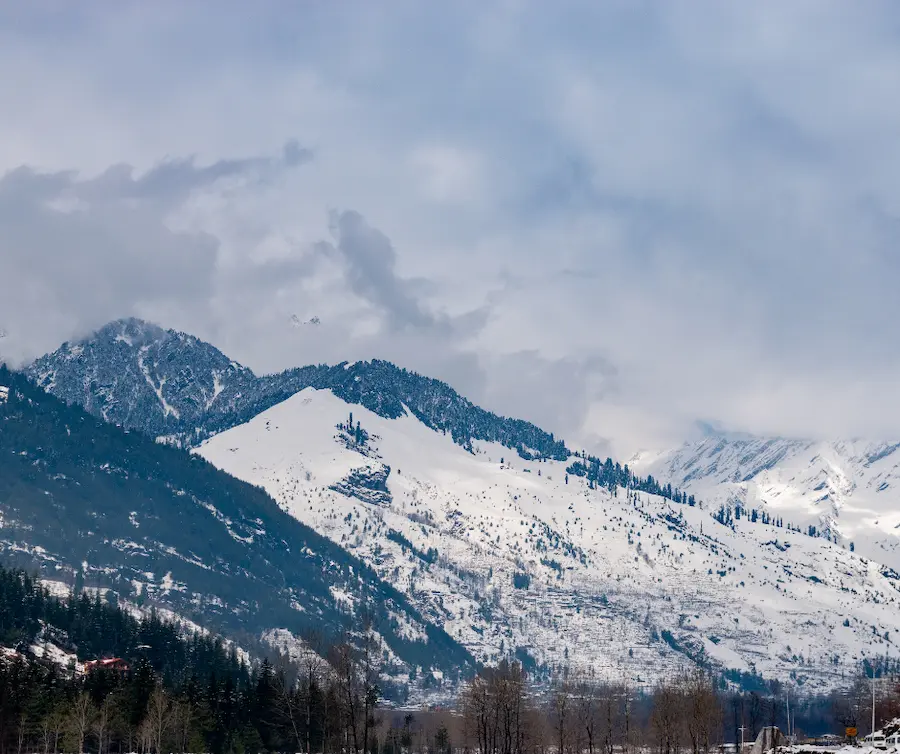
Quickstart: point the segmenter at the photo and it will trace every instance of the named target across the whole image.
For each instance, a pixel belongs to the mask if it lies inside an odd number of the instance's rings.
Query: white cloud
[[[439,203],[476,203],[485,201],[483,185],[482,167],[479,156],[465,149],[445,144],[434,144],[414,148],[410,155],[410,162],[415,173],[421,184],[422,192],[425,197]]]
[[[852,7],[843,2],[665,3],[516,2],[423,4],[400,2],[261,6],[250,13],[242,3],[121,4],[100,14],[85,7],[51,15],[27,5],[0,11],[1,108],[17,115],[0,125],[0,170],[45,169],[7,174],[0,184],[2,236],[0,321],[21,357],[110,317],[136,313],[206,336],[258,369],[272,369],[309,361],[380,356],[441,376],[490,407],[540,421],[558,433],[626,453],[638,445],[673,441],[700,419],[759,433],[896,435],[900,427],[894,324],[899,316],[900,155],[894,146],[899,123],[900,51],[893,37],[900,13],[891,3]],[[290,328],[293,314],[322,317],[321,328]]]

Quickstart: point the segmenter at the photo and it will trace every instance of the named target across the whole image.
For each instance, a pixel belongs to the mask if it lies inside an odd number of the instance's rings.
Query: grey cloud
[[[291,139],[286,142],[282,151],[282,160],[287,167],[296,167],[306,163],[313,159],[313,151],[303,147],[301,147],[297,139]]]
[[[265,290],[270,290],[289,281],[297,281],[308,277],[314,274],[317,268],[317,260],[316,255],[297,250],[292,256],[280,259],[265,260],[251,264],[240,265],[232,272],[234,284],[242,287],[257,288]]]
[[[226,271],[209,268],[219,240],[246,256],[258,238],[236,237],[227,207],[222,238],[154,232],[159,214],[204,187],[238,178],[267,190],[269,174],[309,161],[310,154],[291,142],[278,156],[213,161],[171,160],[141,175],[119,166],[89,185],[68,173],[11,172],[0,184],[3,216],[71,224],[69,245],[101,279],[94,299],[56,280],[80,273],[48,250],[35,251],[37,262],[0,260],[0,274],[18,274],[17,302],[30,313],[0,316],[10,333],[53,320],[54,333],[119,306],[167,306],[159,277],[169,268],[177,326],[215,333],[261,362],[272,352],[291,363],[382,356],[444,377],[492,408],[528,417],[600,444],[629,432],[652,445],[664,429],[673,434],[702,417],[752,431],[893,433],[900,424],[895,326],[900,315],[897,208],[900,56],[894,35],[900,11],[889,2],[861,10],[844,2],[795,3],[573,3],[564,12],[540,2],[382,6],[362,14],[363,3],[323,4],[313,12],[261,13],[252,34],[238,5],[211,16],[184,5],[164,24],[152,24],[152,10],[41,34],[39,23],[9,29],[0,56],[23,83],[1,103],[19,116],[4,126],[2,143],[16,156],[20,144],[58,165],[99,165],[169,153],[243,154],[247,144],[273,144],[298,127],[317,143],[316,160],[284,190],[280,217],[262,198],[254,206],[262,234],[283,224],[303,239],[324,237],[328,229],[297,227],[330,205],[360,210],[333,214],[331,240],[274,259],[238,261]],[[450,207],[423,192],[421,165],[410,171],[410,152],[434,146],[439,154],[472,154],[480,188],[468,208]],[[126,236],[131,217],[159,250],[133,245],[161,263],[85,251]],[[470,314],[452,318],[441,296],[471,281]],[[283,321],[295,310],[326,315],[317,331],[292,331]],[[58,200],[86,203],[78,223],[94,223],[94,235],[45,204]],[[458,178],[451,158],[428,167],[431,180]],[[103,279],[118,281],[129,293],[108,304]],[[585,405],[599,403],[602,426],[583,426]],[[375,312],[381,325],[358,335],[360,315]],[[615,376],[583,356],[592,352],[619,366]],[[403,224],[403,246],[382,231]],[[60,144],[72,144],[72,159],[58,159]],[[210,294],[220,309],[207,313]]]
[[[353,291],[383,311],[392,329],[401,330],[405,328],[426,328],[435,326],[436,318],[424,309],[412,292],[412,284],[397,275],[396,268],[397,254],[389,238],[379,230],[370,226],[359,213],[350,210],[332,213],[331,225],[335,240],[333,248],[344,262],[348,281]]]
[[[95,178],[71,187],[78,195],[90,200],[114,198],[118,200],[135,199],[163,202],[167,206],[176,206],[194,191],[212,186],[219,180],[238,177],[263,181],[270,180],[277,170],[297,167],[312,160],[312,151],[300,146],[296,140],[289,140],[277,157],[256,156],[238,159],[222,159],[203,166],[197,165],[195,157],[167,159],[137,177],[132,166],[125,164],[114,165]]]
[[[480,396],[486,405],[501,413],[524,418],[561,436],[567,436],[572,429],[581,425],[591,404],[616,392],[618,369],[601,353],[589,353],[554,359],[535,350],[525,350],[507,354],[496,355],[485,359],[488,376]]]
[[[94,178],[82,179],[72,171],[42,173],[24,166],[0,176],[0,320],[11,335],[4,342],[2,358],[15,362],[34,357],[66,340],[121,316],[179,312],[181,318],[201,328],[210,328],[210,306],[215,297],[227,296],[229,286],[241,286],[267,293],[277,285],[308,276],[314,267],[310,257],[299,252],[286,259],[245,260],[227,275],[220,266],[220,240],[209,233],[175,231],[166,225],[167,211],[179,206],[191,192],[210,187],[223,177],[250,176],[298,165],[309,155],[294,142],[289,142],[280,158],[256,157],[239,160],[221,160],[203,168],[190,159],[165,162],[136,179],[130,166],[115,166]]]
[[[73,187],[72,178],[59,175],[42,177],[27,171],[17,171],[0,179],[0,319],[12,334],[5,351],[8,358],[22,358],[40,348],[51,348],[53,343],[122,315],[134,312],[150,300],[207,298],[211,292],[216,260],[217,242],[209,235],[171,232],[158,214],[140,206],[112,208],[105,206],[60,210],[49,205],[59,194]]]
[[[404,278],[397,273],[397,253],[390,239],[378,229],[371,226],[361,214],[355,211],[331,212],[331,229],[336,243],[322,242],[318,245],[319,255],[339,257],[343,265],[348,284],[355,294],[368,302],[383,314],[388,328],[395,338],[401,332],[426,333],[428,338],[438,338],[445,348],[448,343],[459,343],[475,336],[485,327],[492,310],[491,301],[455,316],[432,312],[423,301],[425,293],[434,292],[436,287],[434,281],[421,278]]]

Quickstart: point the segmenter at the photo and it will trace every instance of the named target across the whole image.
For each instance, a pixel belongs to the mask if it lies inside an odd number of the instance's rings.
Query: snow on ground
[[[54,580],[42,579],[40,583],[52,596],[64,599],[71,595],[72,587],[65,582]]]
[[[900,443],[876,442],[857,440],[831,442],[738,436],[713,436],[666,453],[637,456],[632,462],[633,468],[689,490],[711,507],[740,503],[744,508],[765,510],[807,531],[811,524],[817,531],[848,545],[853,542],[855,551],[900,572]]]
[[[147,618],[153,613],[163,620],[176,624],[180,627],[182,635],[196,634],[203,636],[207,636],[211,634],[209,630],[176,612],[168,608],[155,604],[151,606],[140,606],[135,603],[126,600],[120,599],[117,606],[139,620]],[[253,659],[248,651],[230,639],[223,638],[223,645],[229,649],[234,648],[239,660],[250,665]]]
[[[197,452],[235,476],[265,488],[284,509],[362,558],[482,660],[493,660],[520,649],[542,662],[594,670],[595,676],[649,684],[698,660],[823,687],[834,685],[864,657],[887,652],[900,626],[898,582],[876,564],[827,540],[743,520],[728,528],[713,519],[709,508],[681,506],[643,493],[589,489],[583,479],[566,476],[566,463],[526,461],[503,446],[478,442],[472,454],[410,416],[391,421],[311,387],[243,424],[210,439]],[[372,437],[367,448],[357,448],[335,425],[347,422],[349,412]],[[385,496],[378,486],[388,466]]]
[[[310,652],[315,653],[307,643],[287,629],[280,628],[266,631],[261,635],[261,640],[271,646],[294,663],[301,664],[309,656]]]
[[[76,654],[67,652],[61,648],[49,642],[41,642],[31,646],[30,650],[36,658],[50,661],[62,669],[73,668],[76,673],[83,673],[83,666],[78,660]]]
[[[900,748],[896,747],[890,747],[887,749],[876,748],[872,746],[862,745],[857,746],[849,744],[842,743],[832,746],[805,744],[798,744],[790,746],[781,746],[776,750],[781,754],[898,754]]]

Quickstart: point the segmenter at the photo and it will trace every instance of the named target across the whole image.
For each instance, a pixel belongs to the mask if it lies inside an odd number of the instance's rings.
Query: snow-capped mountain
[[[271,375],[258,376],[197,337],[161,328],[133,318],[110,323],[90,337],[73,344],[65,343],[56,351],[35,361],[26,371],[29,377],[50,393],[112,423],[189,447],[217,432],[242,423],[306,387],[329,389],[349,403],[358,403],[385,417],[399,417],[408,409],[430,428],[450,434],[455,442],[465,445],[477,439],[501,442],[525,456],[538,455],[564,459],[569,455],[564,443],[529,422],[497,416],[476,406],[442,382],[419,375],[383,361],[304,366]]]
[[[872,442],[857,440],[832,442],[743,436],[714,435],[663,454],[648,454],[631,460],[634,468],[691,491],[711,508],[723,507],[733,512],[737,506],[751,515],[753,510],[769,515],[804,531],[830,538],[868,557],[900,571],[900,443]]]
[[[818,495],[803,500],[818,513],[807,525],[770,507],[754,515],[750,497],[735,508],[733,494],[791,459],[823,455],[804,443],[710,446],[690,454],[636,459],[637,471],[688,488],[692,495],[608,461],[572,454],[562,441],[528,422],[498,416],[471,403],[446,384],[380,361],[308,366],[260,377],[194,337],[129,320],[113,323],[82,343],[68,344],[32,365],[28,373],[49,391],[112,422],[187,445],[217,467],[268,492],[284,512],[348,550],[401,595],[425,623],[390,617],[414,642],[426,625],[438,626],[480,660],[515,655],[535,666],[591,667],[596,674],[648,683],[691,662],[738,675],[759,674],[828,687],[854,671],[862,659],[889,651],[900,626],[900,572],[887,545],[852,548],[843,527],[868,520],[845,493],[852,474],[819,463],[829,473],[808,485]],[[888,448],[859,448],[847,452],[872,471],[871,485],[891,484]],[[886,510],[879,531],[891,525]]]
[[[887,651],[900,625],[900,575],[831,541],[742,518],[724,525],[714,518],[712,510],[622,488],[590,487],[567,460],[526,460],[497,443],[474,441],[469,451],[408,413],[392,418],[347,403],[328,390],[306,389],[243,424],[211,438],[194,451],[229,473],[266,489],[285,511],[339,543],[366,562],[481,660],[516,654],[541,664],[587,668],[610,679],[625,676],[647,682],[692,663],[828,686],[841,680],[862,658]]]
[[[229,359],[216,348],[190,335],[169,330],[132,318],[110,323],[90,337],[76,343],[64,343],[58,350],[39,359],[26,370],[27,374],[44,389],[69,403],[76,403],[105,420],[129,428],[140,428],[155,436],[183,433],[185,427],[201,427],[205,419],[232,410],[252,392],[256,379],[252,372]]]
[[[23,376],[0,368],[0,559],[38,571],[47,578],[81,584],[128,603],[166,609],[205,628],[243,639],[268,635],[307,637],[314,634],[327,641],[357,627],[354,618],[364,608],[374,619],[393,676],[433,668],[444,676],[471,666],[471,656],[438,626],[423,618],[409,601],[346,550],[283,512],[269,496],[177,448],[164,446],[145,436],[106,424],[40,390]]]

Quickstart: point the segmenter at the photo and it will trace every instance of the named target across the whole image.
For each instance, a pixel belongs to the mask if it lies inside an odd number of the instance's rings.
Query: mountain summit
[[[382,361],[307,366],[261,377],[230,359],[215,347],[188,334],[167,330],[134,318],[113,321],[88,338],[75,343],[65,343],[54,352],[36,360],[25,373],[47,391],[69,403],[78,404],[104,420],[185,446],[193,446],[215,433],[240,424],[307,387],[330,390],[347,402],[361,405],[386,418],[397,418],[409,412],[432,429],[448,433],[459,445],[470,446],[473,440],[495,441],[529,458],[567,459],[569,452],[564,443],[529,422],[502,417],[477,407],[446,384]]]
[[[138,319],[131,318],[111,322],[88,338],[74,343],[65,343],[56,351],[37,360],[25,371],[39,386],[68,403],[79,404],[91,413],[109,422],[157,436],[171,435],[189,443],[192,429],[201,431],[205,421],[231,411],[250,392],[257,379],[250,370],[230,360],[216,348],[190,335],[162,328]]]

